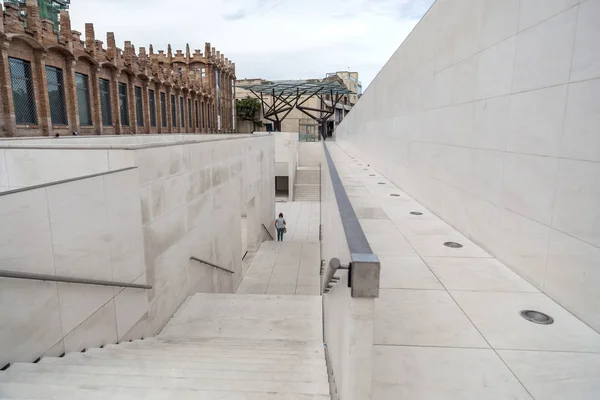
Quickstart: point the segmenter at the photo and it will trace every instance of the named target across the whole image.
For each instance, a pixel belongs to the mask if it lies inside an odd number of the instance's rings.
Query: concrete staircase
[[[294,201],[320,201],[320,169],[317,167],[298,167],[296,174],[296,182],[294,188]]]
[[[88,350],[84,353],[71,353],[61,358],[45,357],[38,363],[16,363],[0,374],[0,399],[130,400],[134,399],[225,400],[329,400],[329,387],[322,340],[321,298],[317,296],[281,296],[261,295],[197,294],[187,299],[158,337],[112,345]]]

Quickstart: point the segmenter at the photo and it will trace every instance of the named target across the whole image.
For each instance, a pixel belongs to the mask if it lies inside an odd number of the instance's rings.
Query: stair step
[[[164,352],[169,352],[173,354],[189,354],[210,356],[214,355],[233,356],[266,356],[274,358],[288,357],[292,356],[301,357],[315,357],[320,358],[324,357],[324,353],[323,348],[299,350],[287,349],[256,349],[251,347],[225,348],[217,348],[193,346],[180,346],[175,344],[165,343],[124,343],[117,345],[106,345],[103,349],[121,349],[128,352],[133,352],[144,349],[149,351]]]
[[[218,391],[172,388],[137,387],[106,387],[100,388],[96,387],[57,385],[44,385],[33,383],[0,383],[0,392],[4,398],[22,399],[27,398],[59,400],[132,400],[140,399],[149,400],[330,400],[329,395],[321,395],[302,394],[232,391]]]
[[[220,294],[198,294],[188,298],[164,328],[160,336],[89,349],[84,353],[70,353],[63,357],[45,357],[38,363],[16,363],[4,372],[0,372],[0,400],[4,399],[119,400],[143,399],[148,400],[176,399],[213,400],[329,400],[329,384],[322,337],[322,304],[320,296],[295,296]],[[306,197],[317,197],[313,193]]]
[[[34,371],[55,372],[64,374],[69,373],[97,374],[106,375],[140,375],[156,377],[220,379],[261,380],[267,381],[290,382],[308,382],[327,383],[327,374],[324,375],[320,369],[304,372],[260,371],[211,370],[207,370],[180,368],[165,368],[159,363],[149,366],[118,366],[84,365],[55,364],[39,363],[35,364],[29,363],[16,363],[10,366],[11,372],[18,371]]]
[[[185,378],[138,376],[130,375],[131,376],[72,373],[65,374],[54,372],[45,372],[41,371],[33,372],[9,371],[0,375],[0,382],[15,382],[74,386],[81,385],[102,388],[111,386],[126,387],[161,388],[188,389],[196,389],[224,391],[271,392],[317,394],[327,394],[329,390],[328,384],[309,382],[285,382],[254,380],[220,379]]]
[[[326,366],[304,365],[270,364],[255,364],[224,362],[212,362],[200,363],[196,361],[178,360],[163,360],[147,359],[144,357],[123,358],[109,357],[97,357],[93,358],[75,357],[44,357],[38,364],[86,365],[116,367],[127,366],[142,368],[154,368],[159,367],[164,368],[196,370],[231,371],[277,372],[300,373],[298,374],[309,373],[315,371],[326,374]]]
[[[170,347],[166,348],[162,347],[138,346],[106,346],[101,349],[92,348],[88,350],[86,354],[103,354],[107,353],[116,354],[151,354],[162,355],[185,356],[192,356],[203,359],[227,359],[272,360],[286,360],[292,357],[300,357],[306,361],[312,361],[319,362],[325,359],[324,351],[313,351],[302,353],[293,353],[283,354],[279,352],[265,352],[246,350],[236,350],[224,352],[212,351],[209,349],[201,349],[179,348]]]
[[[181,323],[191,320],[206,318],[216,319],[221,318],[239,318],[245,316],[252,318],[283,318],[288,319],[321,318],[321,301],[319,297],[313,296],[300,296],[296,299],[289,299],[284,296],[268,295],[250,295],[246,296],[226,294],[218,295],[209,295],[199,294],[192,297],[188,303],[175,314],[174,319]]]
[[[248,347],[275,348],[293,348],[297,349],[317,347],[318,348],[323,347],[322,340],[299,340],[277,339],[246,338],[234,337],[178,337],[165,334],[160,334],[159,336],[148,338],[144,340],[140,340],[140,342],[192,345],[197,346],[202,344],[214,347],[244,346]]]
[[[187,337],[201,337],[205,336],[212,337],[218,336],[222,337],[239,338],[240,332],[244,332],[247,337],[277,339],[292,339],[311,338],[315,340],[322,336],[322,320],[317,318],[305,319],[261,318],[241,318],[219,319],[214,319],[208,318],[196,320],[192,322],[182,323],[175,319],[168,323],[163,330],[164,333],[172,336]]]
[[[212,357],[178,354],[171,354],[165,353],[161,354],[133,353],[124,353],[112,351],[111,349],[100,349],[97,351],[82,353],[69,353],[63,358],[107,358],[141,360],[166,361],[188,361],[198,363],[214,363],[238,365],[241,364],[282,365],[293,365],[318,366],[325,365],[325,359],[296,359],[289,357],[285,359],[269,358],[244,358],[222,357]]]

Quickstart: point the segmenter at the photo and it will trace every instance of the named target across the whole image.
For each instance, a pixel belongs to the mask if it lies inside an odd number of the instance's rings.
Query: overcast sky
[[[204,43],[209,42],[236,63],[237,78],[296,79],[324,77],[325,73],[348,69],[358,71],[364,90],[392,54],[405,38],[434,0],[131,0],[72,0],[70,10],[73,29],[84,32],[84,22],[94,22],[97,39],[105,41],[107,31],[115,32],[117,43],[121,49],[125,40],[131,40],[137,48],[153,44],[155,50],[166,49],[168,42],[174,49],[185,49],[185,44],[204,50]]]

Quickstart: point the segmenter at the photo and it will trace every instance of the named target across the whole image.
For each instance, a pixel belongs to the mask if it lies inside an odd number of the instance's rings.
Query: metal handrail
[[[233,274],[236,272],[231,270],[217,265],[204,260],[202,260],[196,257],[190,257],[190,259],[207,265],[224,271]]]
[[[330,176],[342,223],[350,252],[360,254],[373,254],[372,250],[370,246],[350,201],[335,165],[325,142],[323,140],[323,146]]]
[[[275,240],[274,238],[268,229],[265,225],[261,223],[262,227],[264,228],[271,238],[271,240]]]
[[[90,285],[106,286],[127,288],[148,289],[152,289],[152,286],[148,285],[137,284],[120,282],[116,282],[83,278],[74,278],[61,276],[41,274],[31,273],[0,270],[0,278],[7,278],[33,280],[67,283],[83,284]]]
[[[324,293],[328,292],[339,279],[334,279],[338,270],[348,270],[348,285],[352,290],[351,297],[364,297],[373,298],[379,296],[380,263],[378,258],[373,252],[353,208],[327,146],[323,139],[323,147],[333,190],[350,255],[349,265],[342,266],[339,259],[333,258],[329,261],[329,265],[326,270],[321,289]],[[361,282],[353,283],[355,274]]]

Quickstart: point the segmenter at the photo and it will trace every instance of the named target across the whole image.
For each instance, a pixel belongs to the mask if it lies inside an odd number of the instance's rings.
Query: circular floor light
[[[552,317],[542,312],[533,310],[524,310],[519,313],[523,318],[529,321],[537,324],[546,325],[552,324],[555,321]]]
[[[446,242],[445,241],[444,246],[451,248],[462,248],[463,246],[462,244],[455,242]]]
[[[400,194],[398,194],[392,193],[394,194],[390,194],[390,196],[395,197],[400,197]]]
[[[414,211],[409,213],[412,215],[417,215],[415,216],[422,215],[424,214],[422,212]]]

